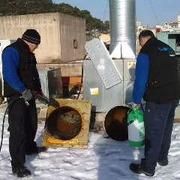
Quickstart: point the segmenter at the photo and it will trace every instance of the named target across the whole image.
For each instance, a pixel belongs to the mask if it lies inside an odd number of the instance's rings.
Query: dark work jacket
[[[34,90],[32,91],[37,91],[41,92],[41,88],[39,76],[36,66],[37,63],[34,55],[31,51],[30,53],[29,47],[23,40],[19,39],[16,42],[6,47],[11,47],[16,49],[18,52],[20,57],[20,61],[18,71],[19,77],[22,81],[27,89]],[[21,94],[7,84],[8,83],[4,82],[4,95],[5,97],[9,97],[19,95]]]
[[[163,103],[167,103],[173,100],[179,99],[180,95],[180,88],[178,74],[178,63],[174,52],[171,47],[155,38],[151,38],[142,48],[140,52],[140,53],[147,54],[149,58],[149,76],[147,86],[147,88],[144,95],[144,100],[148,102]]]

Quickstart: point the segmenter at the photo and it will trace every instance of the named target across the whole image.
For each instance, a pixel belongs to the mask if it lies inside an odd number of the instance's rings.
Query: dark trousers
[[[145,108],[145,118],[144,116],[145,122],[145,158],[142,162],[144,169],[151,172],[155,171],[155,168],[158,161],[162,161],[167,159],[168,157],[168,152],[170,147],[173,124],[175,112],[175,110],[177,106],[179,101],[172,101],[172,102],[164,104],[159,104],[147,102]]]
[[[36,144],[34,141],[37,129],[37,114],[35,100],[33,100],[29,101],[29,106],[26,105],[23,99],[14,100],[18,98],[12,97],[14,98],[9,98],[8,101],[10,106],[8,114],[9,116],[9,129],[10,133],[9,142],[9,149],[12,161],[12,164],[16,166],[20,166],[24,165],[25,161],[25,155],[27,151],[31,151],[34,148],[36,148]],[[11,102],[14,101],[13,103]]]

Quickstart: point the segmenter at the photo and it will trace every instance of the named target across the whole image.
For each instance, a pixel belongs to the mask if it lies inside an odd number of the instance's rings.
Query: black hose
[[[4,130],[5,118],[8,111],[11,105],[12,106],[18,99],[19,101],[20,97],[18,97],[16,98],[10,102],[9,103],[5,111],[3,118],[2,125],[1,138],[0,149],[0,153],[2,148],[3,142]]]

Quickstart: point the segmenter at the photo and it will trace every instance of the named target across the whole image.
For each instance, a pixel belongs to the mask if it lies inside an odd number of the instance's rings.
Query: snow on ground
[[[180,124],[175,124],[173,133],[172,138],[172,144],[169,155],[169,166],[164,167],[157,166],[157,170],[154,177],[147,177],[143,175],[138,175],[134,174],[130,171],[128,167],[130,163],[142,155],[142,149],[140,156],[137,151],[128,146],[128,142],[118,142],[113,140],[109,138],[105,138],[100,134],[94,133],[90,133],[88,149],[78,149],[58,148],[54,149],[50,147],[47,152],[40,153],[39,155],[27,156],[26,165],[32,172],[32,176],[24,178],[22,179],[45,180],[149,180],[147,179],[156,180],[180,180]],[[10,158],[8,148],[8,138],[9,134],[7,130],[7,120],[6,118],[4,138],[2,151],[0,153],[0,180],[13,180],[18,179],[12,175],[10,163]],[[37,141],[40,145],[43,131],[44,122],[40,122],[37,135]],[[3,114],[1,112],[0,117],[0,126],[2,126],[2,118]]]

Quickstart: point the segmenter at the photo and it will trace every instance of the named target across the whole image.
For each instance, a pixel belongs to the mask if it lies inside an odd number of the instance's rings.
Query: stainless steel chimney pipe
[[[113,59],[114,58],[122,59],[131,58],[135,58],[136,46],[136,29],[135,4],[135,0],[111,0],[109,1],[110,7],[110,16],[111,36],[110,53]]]

